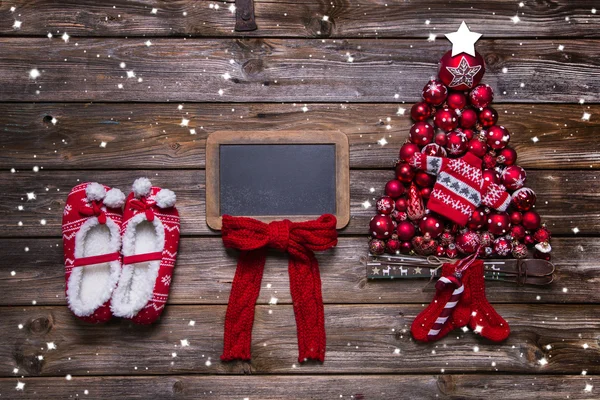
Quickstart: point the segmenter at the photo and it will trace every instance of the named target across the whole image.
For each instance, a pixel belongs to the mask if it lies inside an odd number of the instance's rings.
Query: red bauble
[[[427,215],[419,222],[419,228],[422,234],[427,237],[427,235],[432,238],[436,238],[441,235],[444,229],[444,225],[440,218],[432,215]]]
[[[511,227],[511,229],[510,233],[513,238],[517,240],[521,240],[525,237],[526,233],[526,232],[525,228],[521,225],[515,225]]]
[[[385,194],[395,199],[401,196],[405,193],[405,188],[403,184],[398,180],[394,179],[387,182],[385,188]]]
[[[526,229],[531,230],[535,230],[539,228],[541,223],[541,218],[537,212],[535,211],[528,211],[523,214],[522,226],[523,225]]]
[[[372,254],[376,255],[380,255],[384,253],[385,252],[385,248],[386,246],[384,241],[379,239],[372,239],[369,243],[369,250]]]
[[[497,158],[497,162],[506,166],[510,166],[514,164],[516,161],[517,157],[517,153],[514,149],[509,147],[504,147],[506,148],[501,149]]]
[[[493,92],[492,88],[488,85],[477,85],[469,94],[469,98],[472,105],[477,108],[483,108],[488,106],[493,100]]]
[[[433,119],[435,126],[447,132],[457,128],[458,124],[458,117],[456,113],[457,112],[450,108],[444,108],[438,110],[435,114]]]
[[[475,132],[471,129],[467,128],[463,129],[459,128],[465,135],[469,141],[473,139],[475,135]]]
[[[512,245],[510,241],[507,239],[503,237],[499,238],[498,238],[494,241],[493,246],[494,253],[501,257],[505,257],[511,254],[512,249]]]
[[[434,134],[434,129],[432,125],[425,121],[421,121],[414,124],[410,129],[410,141],[415,144],[419,146],[424,146],[432,142]]]
[[[400,249],[401,253],[405,254],[409,254],[413,247],[411,241],[401,242],[401,247]]]
[[[516,225],[517,225],[521,224],[522,220],[522,214],[518,211],[514,211],[509,214],[511,224]]]
[[[402,197],[403,198],[398,198],[395,202],[395,209],[398,211],[402,211],[402,212],[406,211],[408,203],[406,198]]]
[[[405,162],[408,162],[413,155],[415,153],[420,151],[420,147],[413,143],[405,143],[401,148],[399,152],[399,159]]]
[[[467,102],[466,96],[461,92],[452,92],[448,95],[447,99],[447,103],[450,108],[455,109],[462,109],[466,106]]]
[[[493,169],[486,169],[482,172],[482,176],[485,181],[488,181],[492,183],[499,184],[500,184],[500,178],[498,173]]]
[[[511,226],[510,219],[506,212],[497,212],[491,213],[488,217],[488,229],[492,234],[497,235],[505,235],[509,230]]]
[[[479,121],[483,127],[490,127],[496,124],[498,117],[496,110],[491,107],[486,107],[480,112],[479,117]]]
[[[506,128],[502,126],[495,125],[488,128],[486,135],[486,139],[487,143],[492,149],[497,150],[501,149],[507,146],[510,140],[510,132]]]
[[[450,244],[454,243],[455,239],[454,235],[452,233],[448,232],[443,232],[440,237],[440,242],[441,244],[446,246]]]
[[[415,226],[411,222],[407,221],[403,221],[398,223],[397,232],[398,238],[403,241],[409,241],[415,236],[416,230]]]
[[[450,244],[446,250],[446,256],[450,258],[456,258],[458,254],[455,244]]]
[[[483,167],[487,169],[490,169],[495,167],[497,163],[495,158],[492,154],[488,153],[484,155],[483,160]]]
[[[523,239],[524,243],[528,245],[535,243],[535,242],[532,235],[525,235],[525,237]]]
[[[438,131],[435,135],[434,140],[435,144],[437,144],[440,146],[446,146],[447,142],[447,137],[445,132],[443,131]]]
[[[467,231],[460,234],[456,237],[455,243],[457,250],[463,254],[473,254],[477,250],[480,245],[480,238],[478,234],[472,231]]]
[[[427,145],[420,152],[429,156],[444,157],[448,156],[447,155],[446,151],[442,146],[435,143],[431,143]],[[446,137],[445,133],[443,137]]]
[[[433,254],[435,252],[437,245],[436,241],[430,238],[426,238],[422,236],[417,236],[412,239],[412,244],[416,253],[425,256]]]
[[[481,80],[485,71],[485,63],[483,58],[480,54],[476,52],[474,57],[466,53],[461,53],[452,57],[452,51],[447,51],[442,57],[440,61],[439,76],[440,80],[451,89],[459,91],[469,90],[476,86]]]
[[[431,175],[428,174],[423,171],[417,171],[415,175],[414,181],[419,187],[423,188],[432,187],[435,183],[435,178]]]
[[[376,203],[376,208],[378,213],[382,214],[387,215],[391,214],[394,210],[395,205],[394,204],[394,200],[389,196],[383,196],[378,199]]]
[[[477,113],[472,109],[467,109],[462,111],[460,118],[460,124],[462,128],[471,128],[475,126],[477,122],[478,118]]]
[[[408,164],[406,163],[401,163],[396,166],[396,178],[402,182],[408,183],[411,182],[414,177],[415,170]]]
[[[486,217],[485,208],[483,207],[479,207],[473,211],[469,220],[466,226],[472,230],[477,230],[481,229],[485,226],[486,222]]]
[[[523,187],[526,179],[526,174],[525,170],[521,167],[516,165],[512,165],[505,168],[502,173],[502,180],[503,184],[507,189],[511,190],[515,190],[519,189]]]
[[[429,199],[431,194],[432,188],[430,187],[424,187],[419,190],[419,192],[420,194],[423,199]]]
[[[407,213],[410,220],[416,221],[422,218],[425,214],[425,209],[421,194],[417,188],[417,187],[413,182],[409,189],[407,205]]]
[[[523,188],[516,190],[512,195],[512,203],[515,208],[522,211],[526,211],[530,209],[535,205],[536,201],[536,195],[534,191],[528,188],[523,187]]]
[[[513,257],[520,259],[523,258],[527,257],[528,252],[527,249],[526,245],[519,243],[513,245],[512,252]]]
[[[431,105],[438,106],[442,104],[446,99],[448,91],[446,87],[443,83],[438,80],[430,80],[427,85],[423,88],[422,96],[425,101]]]
[[[441,257],[445,255],[445,250],[444,246],[440,245],[439,244],[436,248],[435,255],[439,257]]]
[[[397,238],[393,237],[386,242],[386,251],[390,254],[397,254],[400,252],[401,244],[401,243]]]
[[[486,153],[487,149],[487,147],[486,143],[482,142],[476,138],[472,138],[468,143],[468,150],[472,153],[478,157],[482,158]]]
[[[492,244],[494,240],[494,235],[491,233],[487,231],[486,232],[482,232],[479,236],[480,236],[481,246],[484,247],[490,247]]]
[[[468,141],[466,135],[461,131],[455,130],[447,134],[448,143],[446,147],[448,152],[452,155],[461,155],[465,153],[468,147]]]
[[[542,227],[538,230],[537,230],[533,236],[534,240],[539,243],[547,242],[551,239],[551,234],[547,228],[543,227]]]
[[[404,211],[394,210],[391,215],[394,220],[395,221],[399,222],[404,221],[408,219],[407,213]]]
[[[391,216],[387,215],[376,215],[371,219],[370,224],[370,230],[371,234],[374,238],[381,239],[386,239],[390,237],[394,229],[394,225]]]
[[[414,104],[411,109],[411,116],[413,120],[417,122],[422,121],[426,121],[424,120],[428,119],[431,114],[432,110],[430,106],[425,102],[419,102],[415,104]]]

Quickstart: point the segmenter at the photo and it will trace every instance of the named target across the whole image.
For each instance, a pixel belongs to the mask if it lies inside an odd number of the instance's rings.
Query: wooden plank
[[[205,144],[207,136],[214,131],[258,130],[340,130],[347,134],[350,144],[350,165],[354,168],[389,168],[398,156],[398,149],[407,138],[411,122],[409,114],[411,104],[402,105],[405,115],[398,115],[398,104],[307,104],[304,110],[304,104],[185,104],[181,110],[174,104],[66,104],[62,103],[22,104],[1,103],[0,169],[29,169],[37,164],[49,169],[205,168]],[[567,169],[578,168],[585,169],[600,169],[600,141],[596,140],[600,130],[600,105],[500,104],[494,106],[500,114],[500,122],[512,131],[511,144],[518,152],[518,164],[526,168]],[[592,114],[589,121],[582,121],[583,111]],[[384,136],[388,144],[383,147],[377,143]],[[188,126],[180,126],[183,118],[188,120]],[[190,129],[195,129],[196,135],[190,134]]]
[[[423,86],[436,71],[439,59],[450,47],[447,41],[429,41],[365,39],[332,40],[280,39],[152,39],[150,47],[143,38],[121,39],[73,39],[69,42],[36,38],[1,38],[2,58],[0,65],[0,81],[3,91],[0,101],[106,101],[163,102],[167,101],[224,102],[266,101],[271,102],[389,102],[416,101],[420,97]],[[485,55],[488,71],[485,81],[496,89],[496,102],[577,102],[581,99],[598,103],[600,88],[600,40],[559,40],[564,50],[557,50],[557,40],[486,40],[479,43],[478,50]],[[35,80],[30,77],[31,68],[36,68],[40,74]],[[133,71],[135,77],[127,78],[127,71]]]
[[[116,171],[43,171],[36,172],[31,171],[14,173],[6,172],[0,173],[0,227],[0,237],[27,236],[61,236],[62,213],[67,194],[73,186],[86,181],[96,181],[121,188],[124,192],[128,192],[131,184],[137,177],[148,176],[156,186],[173,189],[178,197],[178,206],[182,219],[182,235],[198,235],[217,234],[207,227],[205,220],[205,181],[204,170],[178,170],[152,171],[138,170]],[[573,234],[572,228],[578,227],[580,234],[594,235],[600,231],[600,215],[596,206],[599,197],[597,171],[546,171],[530,170],[527,179],[527,186],[533,188],[538,194],[537,210],[554,234]],[[363,202],[370,201],[372,205],[382,192],[386,182],[394,177],[394,170],[352,170],[350,176],[351,217],[349,225],[340,234],[363,234],[367,232],[368,223],[374,214],[373,207],[365,208]],[[27,192],[36,195],[36,200],[28,200]]]
[[[181,0],[161,3],[145,0],[130,1],[115,0],[98,3],[93,1],[63,2],[59,5],[51,0],[17,0],[0,7],[0,34],[45,35],[50,31],[59,37],[63,30],[74,36],[193,36],[274,36],[307,37],[406,37],[427,38],[430,32],[440,34],[455,31],[461,20],[468,21],[471,29],[493,37],[598,36],[598,16],[592,13],[592,3],[584,0],[559,0],[551,3],[525,2],[521,8],[514,1],[504,0],[456,2],[440,11],[440,2],[435,0],[411,2],[368,0],[357,0],[350,2],[317,2],[306,0],[287,2],[268,0],[255,0],[255,10],[258,30],[251,32],[234,32],[235,16],[229,9],[232,0],[218,2]],[[13,28],[14,19],[22,20],[19,31]],[[520,23],[514,23],[510,18],[519,15]],[[10,13],[10,6],[16,6],[15,13]],[[157,9],[156,14],[151,13],[152,7]]]
[[[497,310],[511,325],[511,335],[503,344],[491,343],[471,333],[460,330],[439,342],[429,344],[417,343],[411,337],[409,328],[416,315],[424,308],[420,305],[378,305],[326,306],[327,353],[324,364],[317,363],[299,364],[297,360],[297,341],[292,307],[287,305],[257,306],[253,333],[252,362],[220,363],[225,306],[171,306],[166,308],[160,323],[152,326],[138,326],[123,320],[115,320],[105,325],[90,325],[78,321],[66,307],[36,307],[0,308],[3,341],[0,345],[0,376],[11,376],[15,367],[22,376],[109,375],[143,375],[188,373],[201,374],[305,374],[354,373],[358,374],[419,373],[453,373],[457,372],[506,373],[579,374],[584,369],[590,374],[600,373],[600,349],[597,342],[597,334],[600,327],[600,312],[596,306],[498,305]],[[48,343],[53,343],[56,349],[48,350]],[[181,342],[186,338],[189,345],[182,347]]]
[[[428,280],[418,279],[386,281],[366,279],[363,259],[367,253],[367,239],[363,237],[345,237],[340,239],[337,249],[318,254],[322,280],[324,301],[329,304],[358,303],[424,303],[430,301],[435,290],[433,283],[425,288]],[[41,305],[65,305],[62,243],[60,239],[0,239],[0,247],[3,251],[3,261],[0,265],[0,306],[8,306]],[[597,282],[600,278],[598,263],[600,256],[600,245],[594,240],[582,240],[578,238],[552,238],[553,260],[557,267],[556,278],[552,285],[543,287],[528,286],[520,287],[509,283],[487,282],[487,295],[491,302],[516,303],[599,303],[600,299]],[[220,238],[182,238],[168,304],[227,304],[237,261],[238,252],[225,250]],[[280,253],[272,252],[268,258],[258,304],[268,304],[272,297],[278,298],[278,304],[291,304],[286,256]]]
[[[526,375],[509,375],[489,374],[467,375],[442,374],[438,375],[395,375],[377,376],[364,375],[252,376],[160,376],[74,377],[69,382],[62,378],[0,378],[0,393],[15,399],[36,399],[42,396],[46,399],[80,398],[105,399],[181,399],[216,398],[224,400],[254,399],[273,400],[292,398],[299,400],[332,399],[376,399],[380,398],[395,399],[402,393],[402,398],[425,399],[481,399],[483,395],[487,399],[521,400],[533,396],[546,399],[593,399],[595,377],[588,376]],[[26,383],[23,391],[15,392],[16,382]],[[588,385],[593,386],[586,391]]]

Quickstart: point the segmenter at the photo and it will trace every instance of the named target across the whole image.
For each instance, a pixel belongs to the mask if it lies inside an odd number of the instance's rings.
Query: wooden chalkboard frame
[[[216,230],[220,230],[222,226],[222,220],[220,212],[220,183],[219,176],[220,154],[220,145],[237,144],[335,144],[336,204],[337,229],[341,229],[348,224],[350,217],[350,202],[349,161],[349,145],[347,136],[339,131],[215,131],[208,136],[206,144],[206,220],[209,227]],[[316,218],[319,215],[299,215],[279,216],[253,216],[251,217],[267,223],[277,220],[288,219],[294,222],[304,221]]]

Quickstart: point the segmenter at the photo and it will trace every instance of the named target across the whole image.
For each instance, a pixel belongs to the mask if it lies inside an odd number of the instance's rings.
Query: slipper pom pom
[[[135,180],[132,186],[132,190],[135,196],[138,197],[142,197],[147,196],[149,195],[151,191],[152,185],[149,179],[144,177],[142,177]]]
[[[88,184],[86,188],[86,196],[88,200],[93,201],[98,201],[104,199],[106,192],[104,186],[96,182],[91,182],[93,183]]]
[[[174,206],[176,201],[176,196],[174,192],[168,189],[161,189],[155,196],[156,205],[160,208],[169,208]]]
[[[123,206],[125,200],[125,196],[122,191],[117,188],[112,188],[107,192],[103,202],[107,207],[114,208],[119,208]]]

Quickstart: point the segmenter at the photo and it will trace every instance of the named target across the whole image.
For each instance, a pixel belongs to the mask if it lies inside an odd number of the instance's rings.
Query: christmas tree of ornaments
[[[474,45],[481,35],[470,31],[463,21],[458,31],[446,35],[454,46],[440,60],[438,77],[429,81],[423,88],[422,96],[423,100],[413,105],[410,113],[414,123],[410,129],[408,140],[400,149],[395,168],[395,178],[385,184],[385,194],[376,201],[376,215],[371,219],[369,227],[370,235],[369,249],[372,254],[416,254],[424,256],[434,255],[451,258],[463,257],[477,252],[480,257],[503,257],[526,258],[531,252],[535,258],[550,260],[550,231],[542,224],[539,214],[535,211],[536,193],[526,186],[526,171],[517,164],[517,152],[510,146],[511,132],[499,123],[497,111],[492,107],[493,91],[489,85],[480,83],[485,72],[484,58],[474,50]]]

